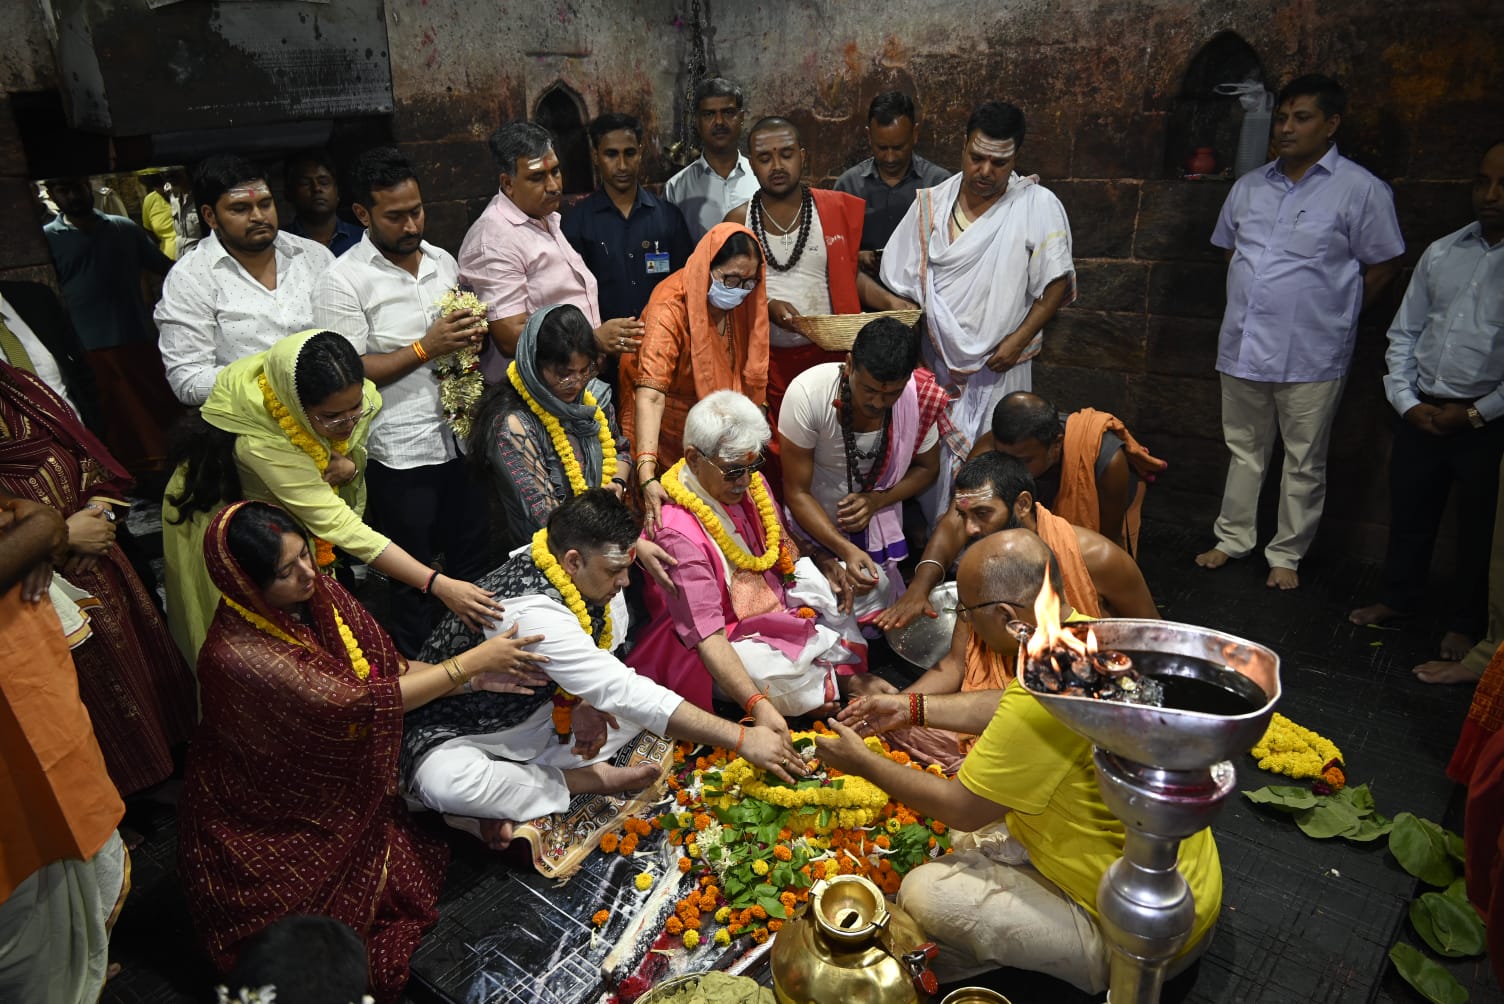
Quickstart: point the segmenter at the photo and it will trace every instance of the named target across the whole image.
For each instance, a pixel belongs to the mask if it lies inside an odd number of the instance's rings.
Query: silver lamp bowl
[[[929,594],[929,602],[939,615],[934,618],[920,616],[906,627],[885,632],[885,637],[892,650],[907,661],[923,669],[930,669],[950,650],[956,619],[955,608],[957,601],[956,582],[948,581],[936,586]]]

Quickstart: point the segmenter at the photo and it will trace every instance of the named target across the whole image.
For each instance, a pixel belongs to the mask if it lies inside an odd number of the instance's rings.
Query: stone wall
[[[1466,180],[1486,139],[1504,135],[1496,41],[1504,32],[1504,9],[1485,0],[1435,0],[1421,7],[1366,0],[1342,5],[1283,0],[1173,0],[1127,3],[1098,0],[944,0],[873,7],[827,0],[706,1],[710,66],[746,88],[750,115],[788,114],[805,128],[813,180],[828,179],[865,154],[863,114],[873,94],[897,86],[917,95],[924,124],[920,153],[956,167],[966,115],[978,100],[1000,96],[1023,106],[1030,119],[1020,170],[1039,174],[1071,211],[1081,297],[1050,327],[1035,383],[1067,408],[1090,404],[1117,411],[1172,467],[1150,495],[1160,513],[1210,524],[1225,465],[1213,362],[1225,270],[1207,240],[1228,184],[1177,178],[1188,135],[1225,147],[1226,125],[1200,138],[1207,116],[1237,114],[1206,104],[1186,77],[1200,50],[1223,33],[1236,32],[1272,86],[1307,70],[1332,73],[1347,83],[1353,104],[1339,136],[1344,150],[1393,184],[1412,260],[1427,242],[1469,220]],[[385,4],[395,105],[391,134],[421,166],[433,240],[453,250],[496,187],[484,139],[501,120],[533,114],[547,91],[561,84],[585,121],[605,109],[638,113],[648,126],[648,179],[661,181],[683,107],[684,67],[689,51],[688,0],[579,0],[542,7],[509,0],[428,0]],[[1366,317],[1332,452],[1326,543],[1377,553],[1383,548],[1388,410],[1379,391],[1384,329],[1398,299],[1398,287]],[[15,223],[0,253],[0,272],[46,266],[7,100],[0,99],[0,205]],[[0,9],[0,30],[16,42],[0,54],[0,84],[7,94],[56,85],[40,5],[33,0]]]

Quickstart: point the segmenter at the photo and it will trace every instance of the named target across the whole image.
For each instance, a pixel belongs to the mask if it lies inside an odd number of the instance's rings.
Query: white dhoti
[[[1045,188],[1014,173],[1004,194],[953,240],[951,233],[952,213],[964,179],[960,174],[920,193],[883,251],[881,278],[885,286],[924,307],[928,334],[924,359],[953,400],[941,429],[946,450],[936,484],[920,499],[931,522],[947,507],[954,470],[969,454],[977,438],[989,428],[994,404],[1012,390],[1032,390],[1031,360],[1039,353],[1043,334],[1036,335],[1021,353],[1019,363],[1000,374],[987,369],[987,361],[1006,337],[1015,331],[1052,281],[1074,274],[1069,223],[1061,202]]]

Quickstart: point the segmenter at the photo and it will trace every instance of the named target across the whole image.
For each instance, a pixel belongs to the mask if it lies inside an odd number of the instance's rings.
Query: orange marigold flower
[[[733,924],[727,928],[731,936],[735,937],[740,935],[744,929],[743,925]]]
[[[784,862],[790,861],[792,857],[792,852],[788,846],[781,844],[777,844],[774,849],[774,857],[778,860]]]
[[[888,754],[889,758],[901,765],[906,765],[910,763],[911,759],[907,753],[901,750],[896,750]]]
[[[768,920],[768,928],[770,932],[777,933],[783,927],[784,923],[783,921],[776,919]]]
[[[678,869],[682,875],[682,873],[686,873],[692,868],[692,861],[686,857],[681,857],[678,861]]]
[[[600,842],[600,850],[606,854],[614,853],[617,849],[619,841],[618,835],[614,832],[603,835]]]
[[[826,862],[822,861],[814,862],[809,866],[811,877],[817,880],[825,878],[827,873]]]
[[[779,832],[777,838],[778,842],[784,842],[790,840],[793,836],[792,832],[788,827],[784,827]]]
[[[769,937],[769,932],[763,928],[757,928],[752,931],[752,936],[755,943],[759,945],[766,943]]]
[[[763,906],[756,904],[750,908],[751,916],[758,920],[765,920],[768,916],[767,912]]]
[[[638,840],[635,834],[630,834],[620,841],[619,849],[621,854],[625,856],[629,856],[634,853],[637,847]]]
[[[947,830],[947,825],[940,820],[936,819],[931,821],[931,828],[936,835],[943,835]]]
[[[713,820],[708,814],[702,813],[694,814],[693,823],[695,831],[703,831],[710,825]]]
[[[690,792],[686,790],[680,790],[676,796],[676,802],[680,805],[688,805],[692,800],[692,796]]]
[[[678,935],[683,932],[684,926],[681,920],[677,916],[668,918],[665,924],[665,929],[669,935]]]
[[[710,875],[700,877],[699,884],[707,887],[712,885],[714,881],[714,877]]]
[[[779,895],[779,902],[789,911],[793,911],[797,903],[797,897],[792,891],[786,891]]]
[[[891,842],[886,834],[879,834],[874,841],[877,847],[883,849],[889,849],[891,845]]]
[[[685,930],[700,930],[702,922],[700,916],[696,913],[682,918],[682,925]]]
[[[592,924],[598,927],[603,925],[609,918],[609,911],[602,909],[593,914],[591,920]]]
[[[927,846],[932,849],[937,846],[937,841],[935,837],[932,836],[928,838]]]

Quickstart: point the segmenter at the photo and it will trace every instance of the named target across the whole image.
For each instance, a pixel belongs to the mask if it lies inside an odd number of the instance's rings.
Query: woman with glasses
[[[577,306],[556,304],[533,313],[522,331],[505,382],[490,390],[478,408],[468,451],[471,461],[486,469],[504,507],[509,548],[520,545],[546,524],[549,514],[564,501],[588,488],[606,487],[622,498],[630,465],[630,449],[617,424],[610,386],[596,378],[597,349],[590,323]]]
[[[853,684],[865,691],[866,645],[855,622],[839,565],[828,554],[815,561],[800,557],[764,477],[759,472],[772,433],[760,407],[741,394],[721,390],[698,402],[686,415],[684,459],[666,469],[661,479],[667,496],[655,541],[678,562],[668,570],[674,592],[649,583],[650,626],[627,660],[635,669],[709,711],[713,695],[738,704],[758,724],[786,733],[785,716],[830,713],[838,696]]]
[[[340,334],[310,330],[286,337],[266,351],[239,359],[221,370],[200,413],[186,423],[173,452],[175,471],[165,494],[162,514],[169,626],[185,657],[194,663],[220,597],[202,562],[203,535],[211,517],[226,503],[244,498],[282,505],[315,537],[317,565],[331,571],[336,547],[391,578],[434,596],[473,626],[488,626],[501,609],[487,592],[470,583],[454,580],[423,564],[364,522],[366,438],[381,399],[353,346]]]
[[[723,223],[708,231],[682,269],[658,285],[642,315],[646,329],[636,357],[623,357],[620,379],[622,395],[629,405],[623,415],[623,430],[637,449],[633,464],[643,495],[649,529],[656,529],[657,513],[665,498],[657,476],[681,457],[685,416],[695,402],[718,390],[736,390],[760,407],[765,401],[768,372],[768,322],[765,284],[761,282],[762,252],[751,230],[737,224]]]

